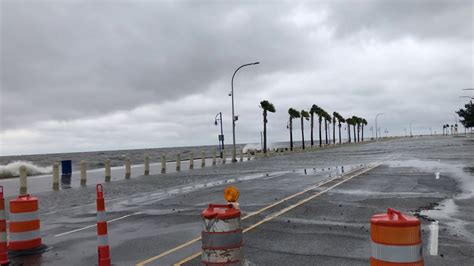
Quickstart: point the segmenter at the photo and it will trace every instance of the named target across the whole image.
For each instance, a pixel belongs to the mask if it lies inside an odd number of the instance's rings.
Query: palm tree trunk
[[[339,143],[342,144],[341,133],[341,124],[340,121],[338,125],[339,129]]]
[[[302,140],[302,147],[303,151],[305,149],[304,134],[304,118],[305,117],[301,116],[301,124]]]
[[[289,126],[290,134],[290,150],[293,151],[293,144],[292,129],[292,120],[290,117],[290,128]]]
[[[360,124],[357,124],[357,142],[360,142]]]
[[[267,117],[267,112],[265,109],[263,112],[263,121],[264,125],[263,136],[264,139],[263,144],[264,144],[263,151],[265,153],[267,153],[267,133],[266,129]]]
[[[354,135],[353,134],[354,139],[353,137],[354,140],[354,144],[355,143],[357,142],[356,133],[356,126],[354,123],[353,127]]]
[[[322,119],[323,118],[319,117],[319,146],[322,147]]]
[[[325,128],[325,132],[326,142],[325,142],[327,146],[328,142],[328,138],[327,125],[327,120],[328,119],[324,118]]]
[[[333,144],[336,144],[335,133],[335,128],[336,124],[335,126],[335,120],[333,120]]]
[[[348,142],[351,143],[351,137],[350,128],[350,124],[347,124],[348,138]]]
[[[364,140],[364,125],[362,125],[362,143]]]
[[[314,145],[313,135],[314,121],[314,113],[311,113],[311,126],[310,124],[311,128],[311,147],[315,146]]]

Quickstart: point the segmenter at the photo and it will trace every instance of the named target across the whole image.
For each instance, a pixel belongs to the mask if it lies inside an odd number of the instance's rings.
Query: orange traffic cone
[[[424,262],[422,253],[421,228],[421,224],[418,218],[401,213],[400,211],[388,208],[387,213],[377,214],[372,216],[370,221],[371,225],[372,255],[370,259],[370,265],[375,266],[390,266],[394,265],[401,266],[423,266]]]
[[[3,186],[0,186],[0,265],[8,265],[9,263],[7,245],[6,221],[5,210],[3,191]]]
[[[98,244],[98,266],[110,266],[111,264],[109,244],[108,241],[106,215],[105,206],[105,202],[103,196],[103,188],[101,184],[96,185],[97,197],[96,203],[97,205],[97,222]]]

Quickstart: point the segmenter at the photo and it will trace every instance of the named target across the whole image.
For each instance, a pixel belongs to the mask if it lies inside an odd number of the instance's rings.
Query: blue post
[[[62,175],[71,175],[72,171],[72,161],[70,160],[63,160],[62,159],[61,164]]]

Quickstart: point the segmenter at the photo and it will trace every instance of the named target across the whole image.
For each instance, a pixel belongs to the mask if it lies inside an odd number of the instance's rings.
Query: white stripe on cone
[[[106,235],[98,235],[98,246],[108,246],[109,244],[108,240],[108,236]]]
[[[241,222],[240,218],[232,218],[234,219],[223,220],[219,220],[209,219],[211,220],[204,219],[204,231],[211,232],[224,232],[233,231],[241,228]]]
[[[39,218],[39,216],[38,211],[33,211],[33,212],[15,213],[10,213],[10,221],[13,222],[20,222],[27,221],[38,220]]]
[[[38,238],[40,238],[40,230],[33,230],[35,231],[19,232],[10,232],[9,234],[9,238],[10,242],[23,241],[32,240]]]
[[[422,246],[421,244],[406,246],[402,246],[386,245],[372,242],[372,257],[378,260],[389,262],[400,263],[405,263],[416,262],[422,259]]]
[[[97,222],[105,222],[106,220],[106,212],[104,211],[97,211]]]
[[[236,248],[234,249],[210,250],[203,250],[202,257],[202,261],[212,263],[223,263],[239,261],[242,257],[242,252],[241,248]]]

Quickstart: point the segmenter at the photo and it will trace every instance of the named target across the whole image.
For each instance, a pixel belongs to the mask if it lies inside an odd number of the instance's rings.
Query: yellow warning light
[[[239,191],[236,187],[232,186],[228,186],[224,191],[224,199],[228,202],[235,202],[238,200],[239,196]]]

